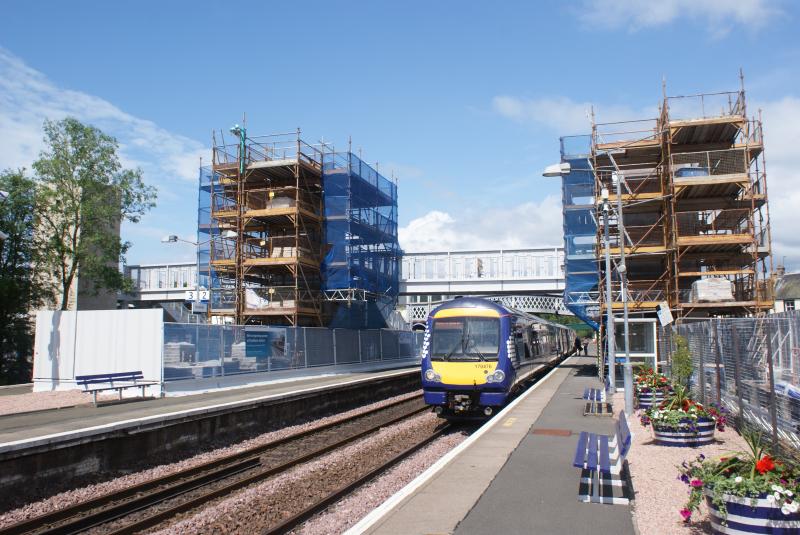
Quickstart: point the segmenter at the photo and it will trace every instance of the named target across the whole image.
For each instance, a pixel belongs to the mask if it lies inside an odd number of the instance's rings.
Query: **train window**
[[[432,333],[432,346],[431,359],[436,360],[497,360],[500,344],[500,329],[499,320],[491,318],[481,318],[465,317],[465,318],[434,319]]]

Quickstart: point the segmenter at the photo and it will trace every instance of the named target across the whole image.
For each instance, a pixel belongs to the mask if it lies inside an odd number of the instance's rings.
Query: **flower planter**
[[[727,510],[727,519],[723,520],[723,515],[712,501],[706,489],[704,492],[710,513],[710,520],[713,532],[722,534],[739,533],[770,534],[780,534],[784,535],[800,533],[800,512],[787,514],[783,514],[780,507],[765,500],[766,494],[753,501],[749,498],[745,498],[729,495],[723,495]]]
[[[694,424],[688,419],[684,421],[676,427],[670,427],[661,425],[654,422],[653,427],[655,442],[660,445],[680,447],[695,447],[712,443],[714,438],[716,423],[713,419],[701,417]]]
[[[657,405],[664,401],[666,394],[663,390],[656,390],[655,391],[645,392],[640,392],[637,397],[638,397],[638,405],[639,409],[645,410],[652,407]]]

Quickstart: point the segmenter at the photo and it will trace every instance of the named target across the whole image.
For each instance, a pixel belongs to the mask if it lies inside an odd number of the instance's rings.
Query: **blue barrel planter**
[[[639,409],[645,410],[658,405],[665,400],[666,394],[663,390],[652,390],[648,392],[640,392],[638,395],[638,405]]]
[[[723,495],[727,511],[726,520],[713,502],[707,491],[705,491],[707,504],[710,512],[710,521],[713,532],[721,534],[742,533],[765,534],[771,535],[776,534],[784,535],[800,533],[800,512],[786,515],[782,513],[780,507],[767,501],[765,493],[755,500],[728,495]]]
[[[691,420],[687,419],[681,422],[678,427],[669,427],[653,423],[653,427],[655,442],[661,445],[679,447],[695,447],[709,444],[713,442],[716,425],[714,419],[701,417],[693,425]]]

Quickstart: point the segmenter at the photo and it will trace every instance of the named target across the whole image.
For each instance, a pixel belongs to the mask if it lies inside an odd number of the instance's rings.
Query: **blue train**
[[[575,334],[572,329],[480,298],[457,298],[434,309],[429,316],[423,342],[421,365],[424,400],[440,416],[446,418],[469,418],[490,416],[506,403],[509,397],[521,384],[538,370],[556,363],[570,351]]]

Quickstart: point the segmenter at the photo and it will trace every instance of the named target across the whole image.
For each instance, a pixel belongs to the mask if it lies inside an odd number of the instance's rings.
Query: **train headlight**
[[[441,376],[438,374],[432,369],[428,369],[425,373],[425,379],[428,381],[433,382],[437,382],[441,380]]]
[[[501,370],[497,370],[490,376],[492,380],[488,382],[495,382],[499,383],[503,381],[505,378],[505,373]]]

